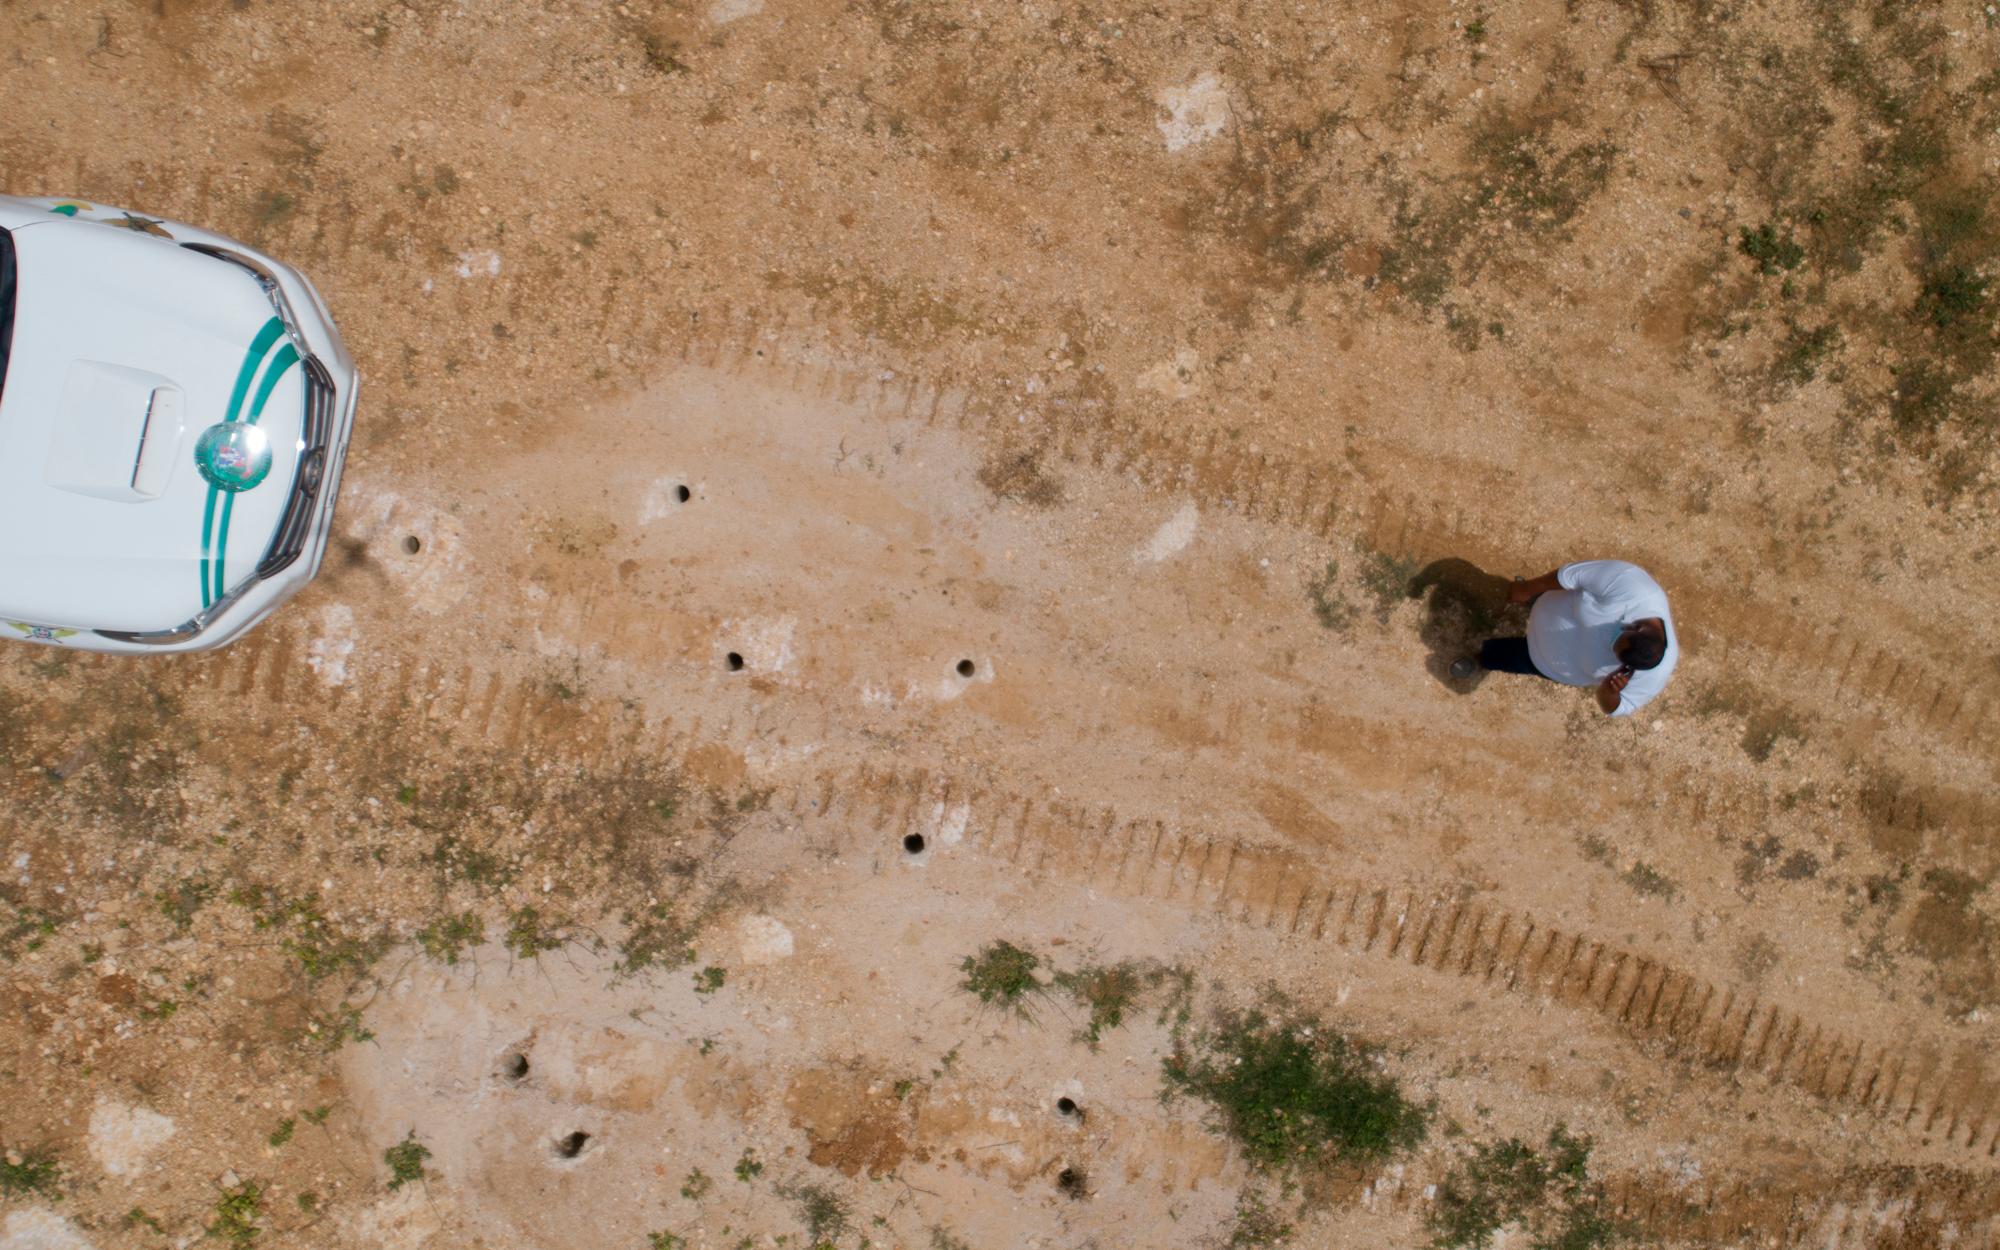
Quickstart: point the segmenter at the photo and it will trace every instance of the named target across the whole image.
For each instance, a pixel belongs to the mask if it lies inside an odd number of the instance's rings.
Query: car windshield
[[[4,392],[14,319],[16,277],[12,239],[6,230],[0,228],[0,392]]]

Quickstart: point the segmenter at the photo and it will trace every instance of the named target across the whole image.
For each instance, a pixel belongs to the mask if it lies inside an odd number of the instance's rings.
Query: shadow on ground
[[[1451,677],[1450,666],[1457,659],[1476,655],[1480,640],[1498,633],[1519,633],[1525,630],[1525,613],[1507,603],[1511,579],[1486,572],[1468,560],[1451,556],[1429,563],[1412,578],[1407,588],[1408,597],[1425,604],[1418,634],[1430,652],[1425,668],[1453,693],[1469,694],[1479,686],[1487,674],[1482,669],[1463,679]]]

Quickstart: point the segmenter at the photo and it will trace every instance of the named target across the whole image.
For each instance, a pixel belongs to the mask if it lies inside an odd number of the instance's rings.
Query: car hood
[[[145,631],[180,626],[254,573],[282,514],[298,457],[306,385],[296,352],[258,280],[244,268],[154,237],[97,223],[54,218],[16,229],[17,303],[11,362],[0,393],[0,631],[30,625]],[[205,430],[228,421],[254,423],[272,454],[268,473],[256,486],[231,493],[210,485],[195,456]]]

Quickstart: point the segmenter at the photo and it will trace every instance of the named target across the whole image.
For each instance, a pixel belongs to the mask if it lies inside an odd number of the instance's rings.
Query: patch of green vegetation
[[[680,1190],[681,1196],[686,1199],[699,1201],[708,1195],[713,1187],[713,1181],[697,1167],[687,1172]]]
[[[718,991],[724,986],[726,979],[726,969],[714,966],[706,966],[694,975],[694,988],[696,993],[702,995],[710,995]]]
[[[7,914],[4,923],[0,923],[0,957],[12,962],[22,954],[40,949],[57,930],[59,922],[54,914],[39,907],[15,904],[0,899],[0,912]]]
[[[313,1020],[308,1023],[308,1033],[326,1053],[331,1053],[350,1042],[358,1043],[372,1041],[375,1035],[362,1024],[360,1010],[350,1005],[343,1005],[328,1022]]]
[[[281,1120],[276,1128],[268,1137],[269,1145],[274,1148],[281,1148],[291,1140],[294,1134],[296,1123],[295,1118],[287,1117]]]
[[[1285,1245],[1293,1235],[1294,1228],[1280,1213],[1273,1209],[1263,1194],[1256,1189],[1246,1189],[1239,1195],[1227,1246],[1232,1250],[1264,1250]]]
[[[186,877],[155,892],[155,899],[163,915],[173,922],[176,928],[185,931],[191,926],[194,916],[214,896],[215,887],[205,879],[198,877]]]
[[[619,946],[620,958],[615,965],[617,973],[628,974],[650,969],[672,970],[693,961],[696,956],[693,940],[701,927],[702,919],[682,920],[671,905],[659,902],[637,916],[627,915],[628,933]]]
[[[218,1197],[213,1218],[205,1230],[208,1236],[241,1246],[254,1243],[263,1230],[256,1222],[261,1212],[264,1188],[253,1181],[245,1181],[234,1187],[224,1189]]]
[[[686,1250],[688,1243],[686,1238],[667,1231],[659,1231],[647,1234],[647,1243],[649,1250]]]
[[[752,1150],[745,1149],[734,1167],[734,1173],[739,1181],[748,1183],[763,1172],[765,1166],[755,1159]]]
[[[125,1228],[145,1228],[157,1235],[165,1235],[166,1230],[161,1223],[142,1208],[135,1206],[125,1214],[123,1221]]]
[[[539,911],[531,906],[523,906],[511,914],[504,942],[505,947],[518,959],[536,959],[540,954],[560,948],[568,939],[567,926],[559,922],[545,922]]]
[[[1255,1011],[1223,1013],[1212,1028],[1191,1039],[1181,1035],[1163,1065],[1167,1093],[1199,1096],[1213,1107],[1224,1130],[1237,1141],[1253,1164],[1270,1170],[1344,1161],[1376,1163],[1420,1143],[1426,1132],[1427,1110],[1405,1098],[1397,1081],[1376,1069],[1377,1051],[1351,1041],[1308,1015],[1278,1020]]]
[[[302,1213],[310,1215],[316,1211],[320,1200],[318,1195],[312,1191],[300,1191],[296,1196],[296,1204]]]
[[[1805,260],[1805,249],[1795,241],[1789,229],[1780,232],[1772,223],[1766,222],[1753,229],[1747,227],[1739,228],[1738,250],[1755,262],[1759,273],[1769,276],[1796,269]]]
[[[1779,383],[1796,386],[1815,380],[1822,365],[1838,351],[1843,341],[1841,331],[1836,325],[1829,323],[1808,329],[1796,321],[1790,321],[1771,368],[1772,377]]]
[[[1751,714],[1741,745],[1744,751],[1751,759],[1760,763],[1768,760],[1779,742],[1788,739],[1804,743],[1807,736],[1805,728],[1788,709],[1781,708],[1766,708]]]
[[[320,909],[316,894],[285,902],[265,887],[252,886],[232,892],[231,901],[252,909],[256,928],[281,932],[280,948],[295,959],[307,977],[315,982],[342,971],[358,974],[366,972],[393,943],[386,933],[354,934],[337,927]]]
[[[383,1159],[390,1169],[390,1178],[386,1187],[392,1191],[412,1182],[420,1182],[426,1179],[425,1161],[431,1157],[431,1152],[416,1140],[413,1128],[404,1140],[386,1149],[383,1154]]]
[[[811,1245],[830,1244],[849,1230],[850,1214],[846,1203],[830,1188],[817,1185],[801,1185],[781,1192],[794,1203],[807,1230]]]
[[[1127,1013],[1145,991],[1158,985],[1166,975],[1166,969],[1133,961],[1123,961],[1113,965],[1087,965],[1074,971],[1057,974],[1052,981],[1054,986],[1070,994],[1079,1004],[1089,1010],[1088,1022],[1076,1033],[1076,1038],[1096,1050],[1105,1031],[1121,1027]]]
[[[1413,559],[1396,557],[1384,552],[1368,551],[1361,576],[1362,587],[1375,601],[1378,620],[1385,622],[1398,604],[1411,598],[1411,587],[1421,570],[1421,564]]]
[[[282,191],[267,189],[259,193],[254,206],[254,216],[257,226],[264,229],[274,228],[288,221],[296,211],[296,200],[289,194]]]
[[[32,1195],[53,1201],[61,1198],[59,1190],[62,1168],[52,1152],[41,1149],[7,1150],[0,1158],[0,1196]]]
[[[1324,629],[1342,633],[1351,626],[1354,609],[1336,593],[1339,571],[1337,561],[1329,560],[1321,574],[1308,583],[1308,596],[1317,619]]]
[[[416,934],[418,943],[427,956],[448,965],[455,965],[466,948],[483,943],[485,936],[483,919],[475,913],[468,912],[437,919]]]
[[[1613,864],[1615,857],[1611,844],[1605,839],[1595,834],[1587,833],[1580,836],[1578,840],[1580,849],[1587,858],[1609,866]]]
[[[959,967],[966,975],[960,987],[976,995],[983,1004],[1011,1007],[1024,1016],[1029,1015],[1028,997],[1046,992],[1047,985],[1035,974],[1042,961],[1038,955],[1003,940],[988,944],[977,956],[967,956]]]
[[[324,1126],[333,1109],[331,1105],[323,1105],[318,1107],[302,1110],[301,1115],[306,1121],[317,1126]]]
[[[471,844],[455,829],[446,829],[439,837],[432,850],[424,857],[443,872],[482,889],[494,889],[511,883],[519,872],[501,856]]]
[[[1491,1244],[1500,1229],[1514,1225],[1523,1231],[1532,1250],[1593,1250],[1630,1241],[1632,1232],[1613,1217],[1602,1185],[1589,1177],[1590,1139],[1571,1136],[1560,1124],[1552,1129],[1541,1151],[1514,1138],[1474,1147],[1469,1157],[1459,1160],[1438,1187],[1435,1203],[1426,1218],[1436,1250],[1478,1250]]]
[[[971,1250],[969,1244],[962,1239],[952,1235],[942,1224],[930,1227],[930,1250]]]
[[[1636,861],[1621,877],[1626,884],[1642,895],[1663,898],[1670,901],[1678,896],[1678,886],[1656,869],[1642,861]]]
[[[1943,267],[1925,276],[1917,305],[1917,311],[1939,330],[1949,330],[1974,317],[1986,308],[1989,279],[1962,263]]]

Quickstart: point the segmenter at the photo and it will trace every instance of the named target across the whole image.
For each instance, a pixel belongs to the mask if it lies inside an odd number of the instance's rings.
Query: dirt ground
[[[1629,1245],[2000,1246],[2000,630],[1994,614],[2000,23],[1985,6],[1700,0],[1177,6],[772,0],[607,5],[0,0],[0,193],[77,196],[233,232],[317,281],[366,377],[333,549],[317,582],[246,640],[216,655],[133,663],[11,645],[0,656],[0,1247],[805,1247],[1427,1246],[1442,1181],[1483,1142],[1576,1132]],[[1364,1040],[1434,1125],[1394,1161],[1305,1174],[1256,1165],[1199,1099],[1163,1098],[1162,1061],[1211,1013],[1260,1007]],[[1670,592],[1685,652],[1667,693],[1630,720],[1599,717],[1585,692],[1447,672],[1477,636],[1520,626],[1503,579],[1601,555],[1641,562]],[[1049,979],[1124,963],[1153,971],[1123,1022],[1090,1040],[1090,1008]],[[962,963],[1002,940],[1043,960],[1023,1011],[975,998]]]

